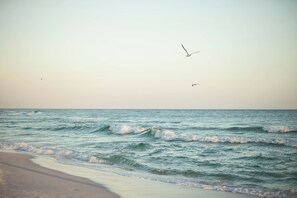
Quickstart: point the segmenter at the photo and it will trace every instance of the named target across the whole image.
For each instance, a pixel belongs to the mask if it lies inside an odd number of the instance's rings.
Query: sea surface
[[[261,197],[297,197],[297,110],[291,110],[35,110],[1,109],[0,114],[0,149],[12,150],[54,157],[62,163],[66,163],[111,171],[121,175],[137,177],[196,188],[210,189],[251,195]]]

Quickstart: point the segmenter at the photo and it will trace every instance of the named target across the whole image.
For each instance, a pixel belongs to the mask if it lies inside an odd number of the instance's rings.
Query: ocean
[[[1,109],[0,114],[0,149],[53,157],[63,163],[95,169],[103,169],[129,177],[136,177],[195,188],[199,188],[245,194],[260,197],[297,197],[297,110],[291,110],[94,110],[71,110]]]

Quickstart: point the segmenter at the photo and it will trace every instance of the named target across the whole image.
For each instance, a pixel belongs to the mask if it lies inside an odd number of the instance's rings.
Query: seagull
[[[191,87],[199,85],[199,83],[195,83],[191,85],[193,86]]]
[[[182,44],[181,43],[182,48],[186,51],[187,54],[186,57],[190,57],[191,55],[195,53],[199,53],[201,51],[197,51],[189,54],[188,52]]]

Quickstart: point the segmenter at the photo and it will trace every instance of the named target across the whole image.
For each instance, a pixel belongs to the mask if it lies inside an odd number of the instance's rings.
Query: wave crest
[[[155,129],[156,128],[152,128],[151,133],[155,139],[156,138],[161,139],[167,141],[178,141],[193,142],[197,141],[198,142],[219,143],[240,144],[257,143],[261,144],[282,145],[293,147],[296,147],[296,144],[292,142],[288,142],[282,139],[266,139],[262,138],[258,139],[250,137],[233,136],[229,136],[207,135],[203,135],[183,133],[177,133],[173,131],[169,130],[163,130],[159,128]]]
[[[109,131],[110,129],[112,133],[117,134],[123,135],[130,134],[135,134],[142,133],[148,130],[148,128],[141,127],[135,126],[131,126],[123,124],[124,125],[113,125],[109,127]]]
[[[263,130],[267,132],[281,133],[296,132],[297,132],[296,130],[292,130],[288,127],[284,126],[265,126],[264,128],[263,126]]]
[[[295,129],[290,128],[286,126],[243,126],[241,127],[235,126],[231,127],[213,128],[207,128],[210,129],[219,130],[236,131],[243,131],[260,132],[267,132],[284,133],[297,132],[297,130]]]
[[[22,142],[17,142],[19,143],[1,143],[0,145],[0,149],[8,150],[12,150],[26,152],[44,155],[47,155],[52,156],[58,159],[63,158],[73,159],[86,162],[99,164],[100,163],[106,163],[105,160],[99,159],[95,156],[91,154],[82,152],[76,152],[71,150],[59,149],[51,149],[44,147],[30,145],[30,144]]]

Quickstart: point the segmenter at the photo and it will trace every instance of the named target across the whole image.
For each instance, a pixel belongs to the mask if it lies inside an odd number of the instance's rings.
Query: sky
[[[297,109],[297,1],[293,0],[176,0],[152,0],[148,1],[126,0],[32,0],[28,1],[18,0],[0,0],[0,108],[91,108],[174,109]],[[181,47],[181,43],[190,51],[201,51],[188,58]],[[192,87],[191,84],[199,82],[199,86]]]

